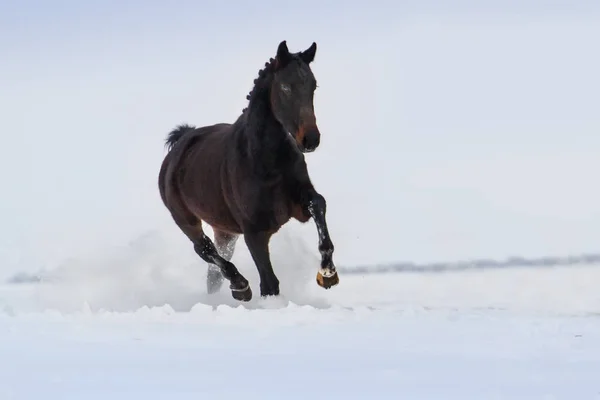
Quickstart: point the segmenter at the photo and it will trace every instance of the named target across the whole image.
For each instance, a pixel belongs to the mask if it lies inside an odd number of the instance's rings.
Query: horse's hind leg
[[[218,253],[227,261],[231,261],[239,235],[232,234],[218,230],[213,227],[214,235],[214,240]],[[216,264],[209,263],[207,275],[207,293],[212,294],[218,292],[222,285],[224,278],[220,268]]]
[[[225,279],[229,280],[233,298],[240,301],[250,301],[252,297],[252,292],[246,278],[242,276],[234,264],[222,257],[218,252],[214,244],[211,240],[204,232],[202,228],[201,221],[194,218],[194,223],[176,218],[175,221],[183,232],[193,243],[195,252],[206,262],[217,266]]]

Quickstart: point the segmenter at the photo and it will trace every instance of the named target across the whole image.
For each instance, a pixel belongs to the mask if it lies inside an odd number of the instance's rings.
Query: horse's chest
[[[278,193],[273,200],[272,205],[272,215],[277,225],[282,225],[288,221],[291,215],[291,204],[288,196],[282,190],[281,193]]]
[[[261,204],[263,207],[263,212],[269,214],[278,221],[282,221],[289,217],[290,211],[290,200],[288,195],[282,187],[277,186],[265,192],[262,198]]]
[[[283,188],[276,186],[262,192],[251,206],[252,209],[248,210],[250,218],[256,225],[261,226],[261,229],[268,230],[277,230],[291,218],[293,207],[291,203],[290,198]]]

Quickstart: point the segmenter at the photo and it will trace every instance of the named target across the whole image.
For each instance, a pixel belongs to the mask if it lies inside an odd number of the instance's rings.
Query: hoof
[[[252,292],[250,287],[249,285],[244,289],[232,289],[232,297],[236,300],[246,302],[250,301],[252,298]]]
[[[261,298],[264,299],[271,298],[275,298],[279,297],[280,294],[278,290],[276,293],[261,293]]]
[[[337,271],[332,271],[329,269],[325,268],[320,270],[317,274],[316,280],[318,285],[326,289],[328,289],[338,284],[339,282],[339,277]]]
[[[275,297],[279,296],[280,294],[279,284],[278,284],[274,287],[263,287],[261,284],[261,296],[262,298]]]

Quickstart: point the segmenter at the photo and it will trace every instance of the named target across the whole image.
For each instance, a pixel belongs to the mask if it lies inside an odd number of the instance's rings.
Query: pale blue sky
[[[446,260],[466,257],[551,254],[600,250],[600,191],[595,181],[600,165],[600,56],[597,50],[600,33],[600,3],[591,1],[405,2],[270,2],[258,2],[132,1],[127,2],[27,1],[0,3],[0,79],[1,139],[0,178],[5,188],[0,204],[0,273],[55,265],[72,254],[121,243],[150,229],[164,229],[178,235],[157,194],[156,177],[163,155],[163,136],[181,121],[200,125],[234,120],[245,105],[245,98],[259,69],[285,38],[293,51],[305,49],[315,40],[319,45],[313,69],[320,85],[315,101],[317,116],[323,136],[322,147],[307,158],[317,187],[327,198],[329,218],[339,264],[349,265],[400,260]],[[312,223],[298,229],[311,241],[315,235]]]

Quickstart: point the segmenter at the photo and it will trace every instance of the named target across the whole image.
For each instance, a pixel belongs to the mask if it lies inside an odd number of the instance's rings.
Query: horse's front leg
[[[321,255],[321,265],[316,278],[318,285],[326,289],[333,287],[339,283],[339,277],[333,261],[334,246],[328,230],[326,218],[326,199],[312,188],[303,196],[306,203],[303,207],[313,219],[317,229],[319,241],[319,251]]]
[[[279,281],[275,274],[271,263],[269,251],[269,242],[272,235],[270,232],[262,230],[248,229],[244,234],[245,241],[258,270],[260,278],[260,287],[261,297],[272,296],[277,296],[280,294]]]

